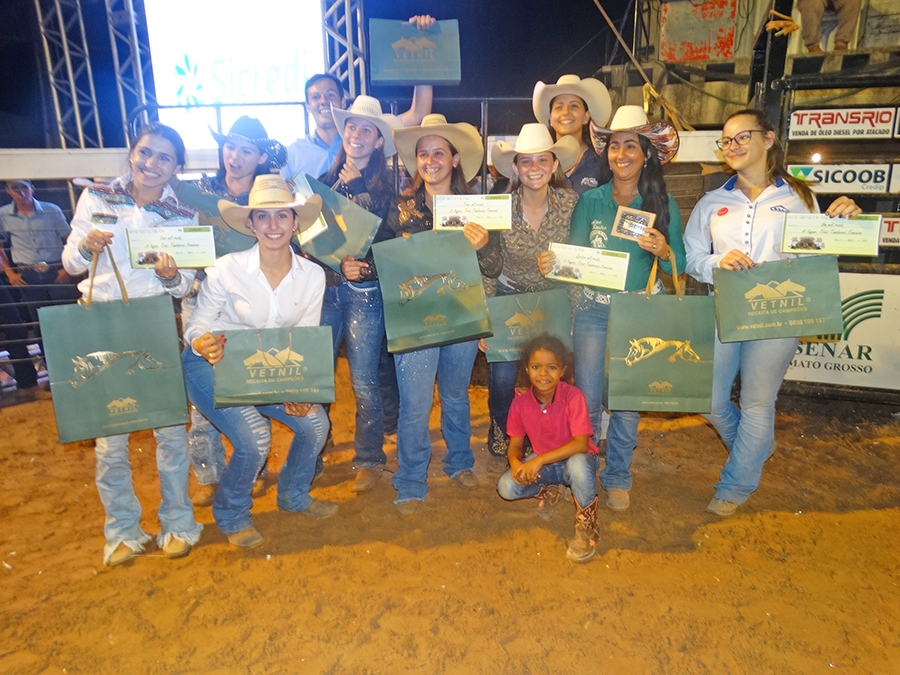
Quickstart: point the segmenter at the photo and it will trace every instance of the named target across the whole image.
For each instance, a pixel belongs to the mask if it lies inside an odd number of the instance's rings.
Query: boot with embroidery
[[[575,501],[577,511],[575,518],[575,536],[569,545],[567,552],[567,558],[580,563],[586,562],[593,558],[596,552],[596,544],[599,539],[599,533],[596,526],[598,505],[598,500],[596,496],[593,501],[583,508]]]

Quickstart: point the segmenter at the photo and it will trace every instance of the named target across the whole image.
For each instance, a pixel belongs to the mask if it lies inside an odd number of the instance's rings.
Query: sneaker
[[[622,511],[628,509],[630,505],[630,500],[629,491],[618,489],[607,490],[606,505],[612,510]]]
[[[350,488],[353,493],[360,493],[368,491],[375,487],[383,471],[383,466],[362,469],[357,472],[355,479]]]
[[[396,511],[401,516],[411,516],[416,514],[419,510],[422,502],[414,499],[401,502],[395,504]]]
[[[251,491],[251,497],[256,498],[261,497],[265,495],[268,487],[266,482],[264,478],[258,478],[254,483],[253,487]]]
[[[107,563],[108,566],[117,566],[126,564],[132,561],[137,556],[137,552],[135,551],[122,541],[111,555]]]
[[[735,513],[739,505],[736,503],[713,497],[709,503],[706,509],[709,512],[724,517],[732,515]]]
[[[214,484],[203,485],[199,485],[192,498],[191,499],[192,504],[196,506],[203,507],[211,506],[214,500],[218,487],[218,483],[212,483]]]
[[[172,536],[167,544],[163,547],[163,551],[166,557],[170,559],[175,559],[184,557],[188,555],[192,549],[192,545],[174,536]]]
[[[253,548],[261,544],[265,540],[254,526],[249,527],[234,533],[226,534],[229,543],[239,548]]]
[[[470,488],[478,486],[479,482],[473,470],[469,469],[466,469],[461,471],[451,478],[453,479],[460,488]]]
[[[313,498],[309,506],[300,513],[309,517],[320,519],[328,518],[336,513],[338,509],[338,505],[324,500]]]

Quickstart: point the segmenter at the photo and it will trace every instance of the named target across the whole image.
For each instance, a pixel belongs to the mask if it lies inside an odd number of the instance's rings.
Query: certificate
[[[655,221],[656,215],[652,213],[622,206],[619,206],[611,232],[612,235],[623,239],[635,241],[641,236],[643,236],[646,228],[652,227]]]
[[[556,261],[554,268],[546,277],[558,281],[599,287],[614,290],[624,290],[630,254],[626,252],[556,243],[550,243],[550,250],[555,253]]]
[[[848,218],[831,218],[824,214],[785,214],[781,251],[787,253],[862,256],[870,257],[877,256],[882,218],[881,214],[863,214]]]
[[[461,228],[471,221],[481,226],[487,230],[511,230],[511,194],[492,195],[434,195],[434,230]]]
[[[131,267],[135,269],[153,268],[163,252],[173,257],[177,266],[184,268],[203,268],[213,266],[216,258],[213,226],[196,226],[194,227],[162,227],[126,229]]]

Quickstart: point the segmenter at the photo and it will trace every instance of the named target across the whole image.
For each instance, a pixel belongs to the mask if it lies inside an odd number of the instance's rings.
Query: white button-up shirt
[[[325,274],[318,265],[292,254],[292,268],[276,288],[272,289],[261,268],[258,244],[247,250],[219,257],[214,267],[207,268],[207,277],[203,282],[198,296],[196,308],[192,314],[184,331],[184,338],[188,344],[205,333],[226,330],[319,326],[325,288]]]
[[[753,202],[736,186],[737,176],[733,176],[721,187],[704,195],[693,209],[684,232],[687,273],[699,281],[713,284],[713,272],[725,254],[735,249],[741,251],[756,263],[775,261],[798,256],[780,252],[785,213],[809,213],[809,208],[782,178],[776,178],[775,185],[770,185]]]

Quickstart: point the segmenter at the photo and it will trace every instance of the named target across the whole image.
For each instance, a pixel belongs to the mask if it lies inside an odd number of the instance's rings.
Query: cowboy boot
[[[600,537],[596,526],[598,505],[598,500],[596,496],[593,501],[583,508],[575,501],[577,510],[575,518],[575,537],[569,545],[567,552],[567,558],[576,562],[588,562],[595,554],[595,546]]]

